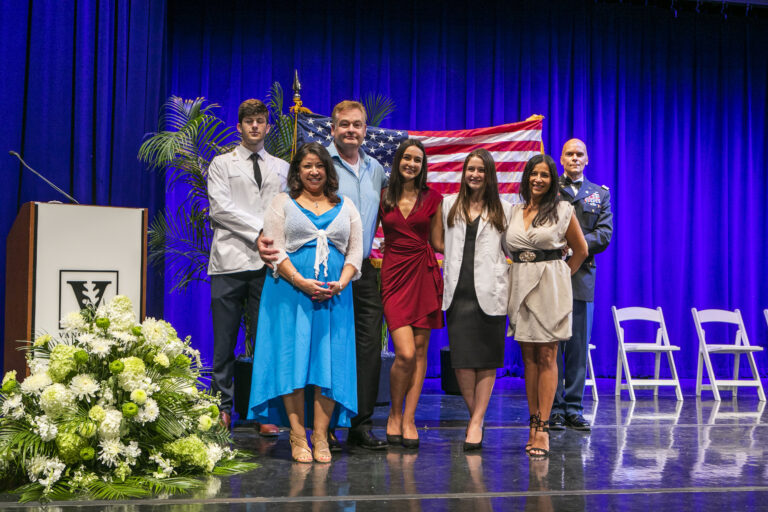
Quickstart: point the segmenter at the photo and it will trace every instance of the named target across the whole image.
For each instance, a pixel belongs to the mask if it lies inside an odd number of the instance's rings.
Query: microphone
[[[17,152],[13,151],[9,151],[9,153],[17,158],[21,163],[25,167],[30,171],[40,178],[47,184],[55,190],[66,197],[71,201],[76,204],[80,204],[75,198],[65,192],[50,181],[37,171],[31,168],[21,157]]]

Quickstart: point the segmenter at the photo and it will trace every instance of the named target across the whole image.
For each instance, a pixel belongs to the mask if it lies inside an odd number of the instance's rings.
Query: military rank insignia
[[[601,203],[600,197],[598,192],[595,192],[585,198],[584,200],[588,205],[593,206],[599,206]]]

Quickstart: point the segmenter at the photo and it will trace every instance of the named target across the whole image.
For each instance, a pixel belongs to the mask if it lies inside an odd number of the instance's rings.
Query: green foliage
[[[381,94],[377,94],[370,92],[364,96],[362,102],[366,110],[367,116],[367,124],[370,126],[379,126],[396,108],[394,101],[390,98]]]
[[[290,163],[291,151],[294,139],[294,135],[293,130],[294,120],[293,116],[285,114],[283,110],[284,106],[284,97],[283,90],[279,82],[274,82],[271,86],[265,103],[270,112],[270,123],[272,126],[265,140],[265,147],[268,153],[269,153]]]

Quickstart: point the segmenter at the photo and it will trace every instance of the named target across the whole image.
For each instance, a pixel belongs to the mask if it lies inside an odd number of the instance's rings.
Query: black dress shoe
[[[386,448],[387,442],[378,438],[369,430],[364,431],[350,430],[347,441],[349,444],[372,450],[381,450]]]
[[[343,450],[340,443],[334,432],[328,430],[328,440],[329,448],[331,452],[339,452]]]
[[[566,416],[564,425],[575,430],[584,431],[590,431],[591,427],[588,421],[580,414],[571,414]]]
[[[558,413],[550,415],[549,426],[549,430],[564,430],[565,426],[565,419],[563,415]]]

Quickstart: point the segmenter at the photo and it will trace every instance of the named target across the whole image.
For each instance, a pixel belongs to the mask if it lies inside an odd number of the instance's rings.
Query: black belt
[[[555,250],[533,251],[518,251],[512,253],[512,260],[516,263],[524,263],[557,260],[562,259],[563,254],[561,249],[557,249]]]

